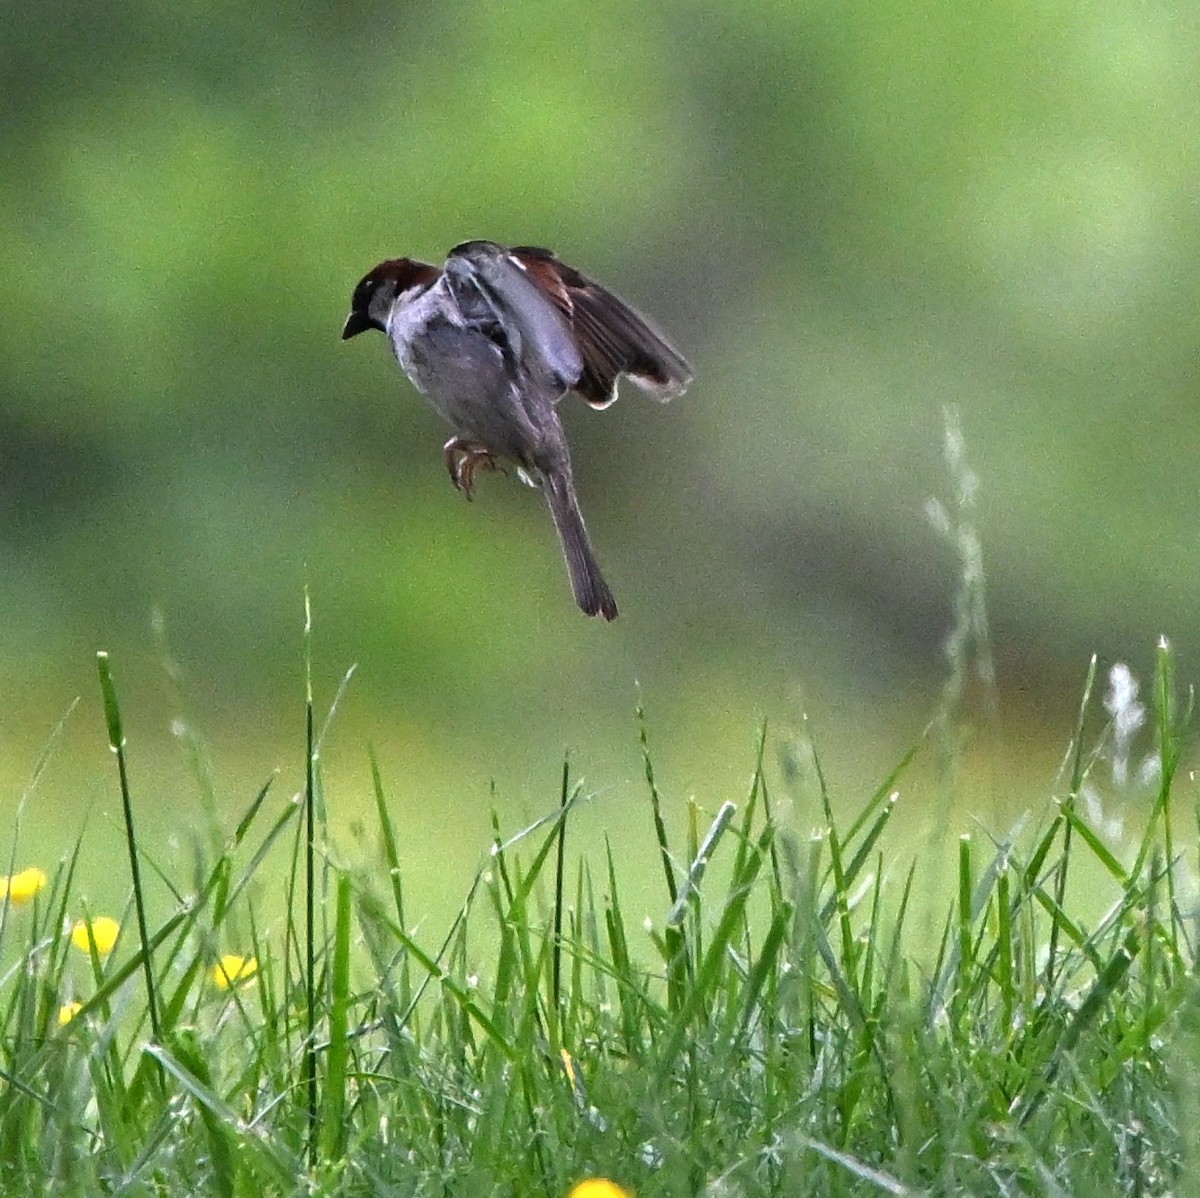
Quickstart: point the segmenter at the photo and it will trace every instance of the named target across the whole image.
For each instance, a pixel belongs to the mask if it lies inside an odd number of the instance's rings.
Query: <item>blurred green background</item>
[[[709,808],[742,790],[760,717],[782,738],[810,711],[836,795],[851,804],[901,756],[938,708],[960,564],[925,509],[957,488],[943,461],[943,407],[955,404],[980,491],[973,517],[983,544],[1002,717],[979,761],[987,801],[1024,803],[1050,780],[1092,651],[1145,673],[1159,632],[1187,651],[1199,641],[1197,331],[1200,267],[1200,7],[1179,4],[727,3],[305,3],[286,6],[65,0],[47,9],[10,5],[0,26],[3,168],[0,178],[0,684],[0,814],[10,819],[49,730],[74,696],[82,695],[24,817],[22,857],[54,858],[89,828],[83,878],[99,894],[111,880],[118,805],[99,712],[93,653],[111,651],[128,723],[135,792],[153,834],[185,840],[201,806],[181,728],[204,735],[219,803],[237,810],[277,765],[284,798],[302,778],[302,591],[312,590],[318,701],[327,705],[345,669],[359,665],[323,752],[333,823],[347,832],[370,811],[366,743],[374,742],[421,887],[460,886],[488,838],[489,786],[513,823],[554,803],[564,749],[600,793],[584,822],[648,840],[633,708],[642,695],[671,810],[691,794]],[[338,341],[352,285],[382,256],[438,257],[468,236],[547,244],[651,314],[697,366],[690,394],[663,408],[629,392],[607,413],[565,401],[584,511],[624,614],[610,627],[578,615],[540,498],[511,480],[484,478],[474,505],[452,492],[440,458],[445,431],[398,373],[381,338]]]

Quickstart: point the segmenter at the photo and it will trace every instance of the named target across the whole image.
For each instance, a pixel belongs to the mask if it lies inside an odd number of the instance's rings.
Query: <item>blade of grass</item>
[[[314,705],[312,679],[312,616],[309,592],[306,585],[304,593],[304,625],[303,630],[305,702],[304,881],[304,965],[305,1037],[303,1076],[307,1113],[307,1157],[310,1169],[316,1166],[318,1148],[318,1109],[316,1026],[316,933],[315,924],[316,880],[315,871],[316,849]]]
[[[142,948],[143,969],[149,1017],[154,1042],[161,1043],[161,1029],[159,1019],[158,1004],[145,907],[145,898],[141,878],[125,752],[125,742],[119,706],[113,681],[107,652],[101,651],[96,655],[110,748],[117,758],[124,824],[139,936]]]
[[[660,795],[657,787],[649,745],[647,724],[644,706],[639,699],[635,711],[638,727],[646,781],[649,789],[654,826],[664,878],[670,903],[674,905],[678,898],[677,888],[665,824],[662,816]]]
[[[566,812],[569,800],[569,757],[564,756],[560,795],[560,810],[562,814],[558,824],[557,848],[555,870],[555,890],[553,916],[552,982],[551,1009],[552,1017],[559,1022],[562,1016],[561,971],[565,859]]]
[[[736,805],[730,800],[722,804],[697,849],[679,890],[677,899],[666,918],[666,926],[677,927],[682,925],[686,917],[690,903],[698,891],[711,858],[737,810]],[[745,859],[740,865],[745,869]]]
[[[405,926],[402,880],[396,839],[390,814],[386,802],[378,760],[373,746],[369,746],[368,751],[377,816],[383,841],[384,858],[387,869],[397,921],[401,926]]]
[[[324,1091],[325,1131],[324,1155],[332,1161],[344,1156],[347,1133],[345,1118],[347,1106],[346,1084],[349,1040],[351,893],[350,878],[342,872],[337,877],[334,947],[329,1016],[329,1040]]]

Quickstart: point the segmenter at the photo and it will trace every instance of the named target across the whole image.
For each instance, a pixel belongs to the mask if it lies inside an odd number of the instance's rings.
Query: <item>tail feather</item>
[[[571,479],[558,474],[546,474],[544,478],[544,489],[566,562],[574,596],[580,608],[589,616],[599,615],[611,622],[618,614],[617,604],[595,558]]]

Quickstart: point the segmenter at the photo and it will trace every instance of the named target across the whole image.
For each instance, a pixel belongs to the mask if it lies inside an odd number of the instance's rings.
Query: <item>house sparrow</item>
[[[443,268],[408,258],[386,260],[374,268],[356,287],[341,338],[347,339],[372,328],[386,333],[403,371],[455,431],[443,451],[454,486],[471,498],[477,469],[495,470],[499,459],[514,464],[523,479],[544,492],[562,546],[575,599],[584,613],[615,619],[618,607],[595,559],[576,496],[568,447],[556,404],[571,389],[597,409],[614,402],[621,374],[662,402],[684,392],[693,371],[681,355],[624,302],[544,249],[523,246],[510,248],[478,239],[452,248]]]

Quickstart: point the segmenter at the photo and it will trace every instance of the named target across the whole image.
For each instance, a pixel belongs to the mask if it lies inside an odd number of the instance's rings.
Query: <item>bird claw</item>
[[[492,452],[480,443],[467,441],[457,438],[453,438],[444,445],[444,457],[450,477],[457,490],[464,494],[469,501],[473,499],[475,485],[474,478],[475,473],[480,467],[494,473],[497,469],[496,458]]]

